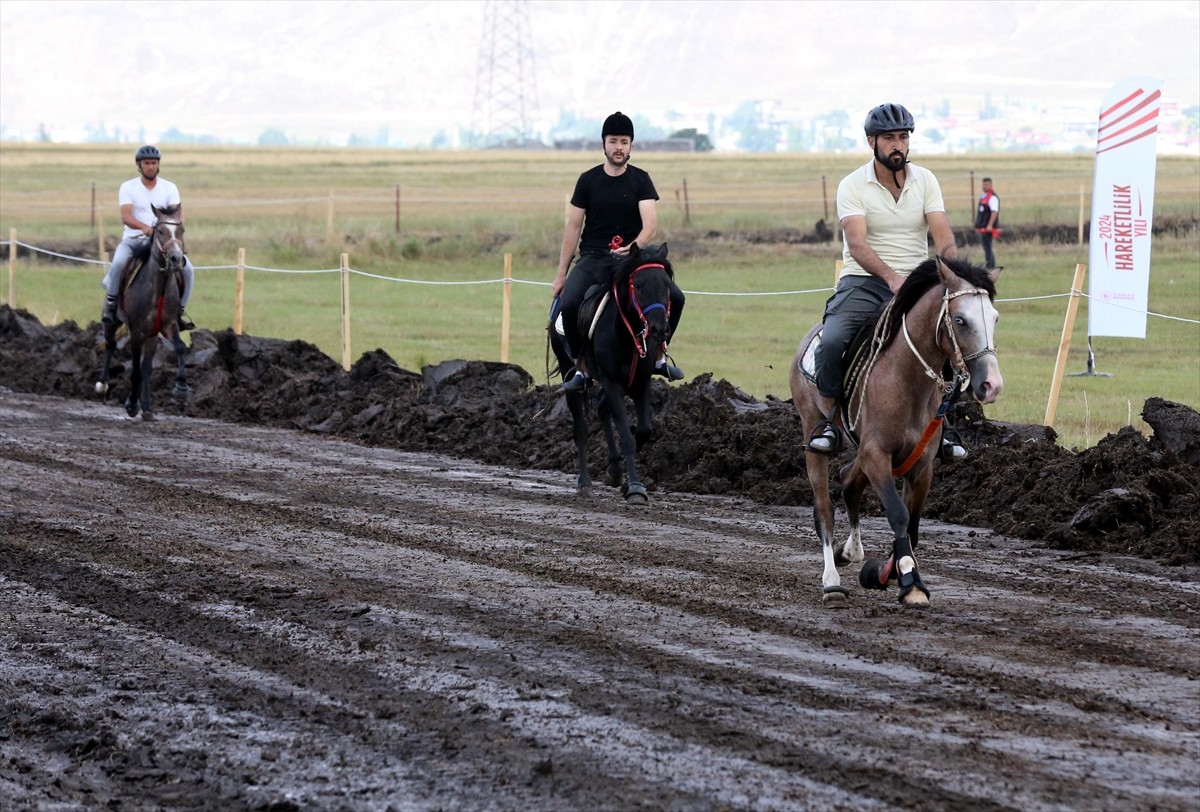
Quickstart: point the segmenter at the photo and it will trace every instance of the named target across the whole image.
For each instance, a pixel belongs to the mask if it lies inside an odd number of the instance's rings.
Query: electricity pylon
[[[472,125],[475,146],[484,147],[505,146],[526,147],[532,139],[532,116],[537,104],[537,96],[527,0],[486,0],[478,63]]]

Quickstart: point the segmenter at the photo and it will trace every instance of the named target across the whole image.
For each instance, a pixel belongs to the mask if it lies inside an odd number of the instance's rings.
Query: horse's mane
[[[922,297],[934,286],[941,282],[937,266],[937,258],[930,258],[918,265],[908,276],[891,304],[892,317],[885,326],[885,331],[880,337],[880,347],[887,346],[895,336],[900,322],[900,316],[909,312]],[[973,264],[961,259],[942,258],[942,263],[956,275],[978,288],[985,290],[990,299],[994,300],[996,293],[995,284],[985,267]]]

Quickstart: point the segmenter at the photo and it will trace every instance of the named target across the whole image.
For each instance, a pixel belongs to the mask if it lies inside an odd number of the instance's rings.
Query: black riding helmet
[[[632,141],[634,137],[634,127],[630,118],[619,111],[614,113],[605,119],[602,129],[602,140],[607,138],[610,135],[628,135]]]
[[[139,162],[143,160],[161,160],[161,154],[157,147],[150,145],[145,145],[138,149],[135,156],[135,162]]]
[[[904,130],[911,132],[915,131],[915,123],[913,117],[904,106],[892,103],[886,103],[873,108],[868,114],[864,124],[865,134],[870,137],[883,133]]]

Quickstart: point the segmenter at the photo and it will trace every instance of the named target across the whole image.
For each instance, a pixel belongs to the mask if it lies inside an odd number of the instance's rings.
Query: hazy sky
[[[527,5],[540,119],[554,118],[561,107],[599,118],[616,109],[652,117],[669,109],[719,110],[749,99],[771,100],[810,114],[841,108],[858,115],[881,101],[899,101],[915,108],[947,101],[973,112],[986,91],[996,99],[1097,109],[1104,92],[1123,76],[1143,75],[1164,79],[1164,97],[1184,107],[1200,104],[1200,0],[1124,2],[948,2],[760,2],[753,0],[534,0]],[[383,128],[410,144],[426,142],[436,130],[471,126],[485,6],[482,0],[335,2],[280,0],[204,2],[0,0],[0,122],[10,132],[32,131],[43,124],[54,134],[101,123],[135,134],[141,126],[151,133],[170,127],[250,141],[272,126],[303,138],[372,135]]]

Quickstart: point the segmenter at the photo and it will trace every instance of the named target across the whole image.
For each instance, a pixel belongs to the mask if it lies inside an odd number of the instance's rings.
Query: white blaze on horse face
[[[1003,388],[1003,381],[996,352],[995,337],[999,315],[990,297],[980,292],[974,296],[964,297],[973,302],[978,302],[978,309],[971,307],[965,309],[964,317],[977,341],[972,342],[974,346],[962,348],[965,356],[972,357],[968,362],[972,393],[981,404],[992,404],[999,396]]]

